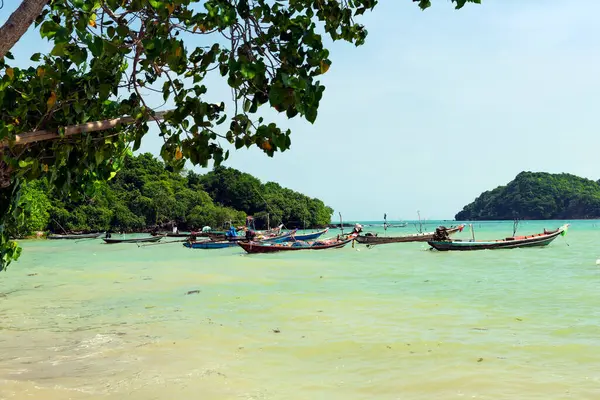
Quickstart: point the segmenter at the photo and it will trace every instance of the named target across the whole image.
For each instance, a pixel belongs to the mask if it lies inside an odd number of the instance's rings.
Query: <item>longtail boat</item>
[[[187,241],[182,244],[186,247],[193,249],[219,249],[231,247],[235,247],[238,243],[234,241],[207,241],[195,242]]]
[[[284,233],[272,234],[273,233],[269,234],[256,235],[254,241],[267,242],[278,242],[285,241],[289,239],[292,240],[291,238],[293,237],[297,230],[293,230]]]
[[[231,242],[246,241],[274,242],[279,242],[287,240],[292,238],[295,231],[290,231],[281,234],[275,235],[254,235],[250,237],[244,235],[234,236],[226,236],[225,240],[224,238],[216,239],[210,239],[213,241],[222,241],[226,240]]]
[[[322,240],[318,240],[310,242],[306,241],[282,242],[240,242],[236,243],[248,253],[252,254],[259,253],[269,253],[285,251],[314,250],[320,250],[338,248],[342,248],[356,238],[354,234],[348,236]]]
[[[242,241],[249,241],[272,242],[277,242],[286,240],[290,238],[295,234],[296,230],[286,232],[282,233],[269,233],[265,234],[257,233],[257,231],[246,231],[244,235],[236,235],[238,236],[227,235],[224,240],[223,238],[217,239],[211,238],[211,240],[216,241],[223,241],[225,240],[233,242]]]
[[[225,240],[229,232],[230,231],[209,231],[211,232],[193,234],[197,237],[208,237],[214,241],[218,241]],[[266,230],[252,230],[256,235],[257,237],[261,238],[274,237],[280,235],[283,225],[280,225],[274,228]],[[245,232],[251,229],[245,228],[237,230],[239,232]]]
[[[88,239],[97,238],[103,234],[101,233],[89,233],[85,234],[51,234],[47,236],[47,239]]]
[[[176,233],[168,232],[164,233],[154,232],[149,233],[153,236],[159,236],[174,237],[183,238],[191,236],[192,235],[191,231],[190,233],[179,233],[181,232]]]
[[[132,238],[128,239],[122,238],[123,239],[115,238],[103,238],[103,239],[107,244],[128,243],[136,243],[153,242],[157,242],[161,240],[164,236],[150,236],[152,237],[136,238]]]
[[[537,247],[546,246],[560,235],[565,235],[570,224],[566,224],[555,230],[551,231],[546,230],[542,233],[524,236],[514,236],[503,239],[482,241],[478,240],[465,241],[459,240],[452,240],[446,236],[443,229],[438,228],[434,239],[427,242],[431,247],[440,251],[465,251],[474,250],[497,249],[505,249],[525,247]]]
[[[281,242],[298,241],[315,240],[317,239],[329,231],[329,227],[324,229],[316,232],[302,234],[298,234],[297,232],[291,235],[281,238],[274,239],[276,240],[274,241]]]
[[[228,236],[225,238],[211,238],[211,240],[197,242],[192,237],[187,241],[183,243],[184,247],[195,249],[219,249],[231,247],[235,247],[238,242],[247,242],[250,240],[247,236]],[[252,240],[256,242],[266,242],[283,240],[293,235],[296,230],[277,235],[270,236],[254,235]]]
[[[394,243],[417,242],[427,242],[433,239],[435,232],[422,232],[424,233],[419,233],[400,236],[376,236],[360,235],[355,238],[358,243],[370,245],[377,245]],[[451,235],[460,232],[464,229],[464,223],[455,227],[446,228],[448,235]]]

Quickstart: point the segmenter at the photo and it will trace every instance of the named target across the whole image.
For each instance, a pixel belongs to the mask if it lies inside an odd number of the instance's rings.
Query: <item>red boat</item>
[[[342,248],[356,238],[353,234],[345,238],[337,238],[326,240],[317,240],[312,242],[296,241],[280,243],[260,242],[238,242],[237,244],[247,252],[252,254],[257,253],[270,253],[284,251],[313,250],[320,250],[338,248]]]

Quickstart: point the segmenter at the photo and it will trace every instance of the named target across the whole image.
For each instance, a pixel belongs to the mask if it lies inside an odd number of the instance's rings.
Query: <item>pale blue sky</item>
[[[582,0],[576,3],[554,0],[483,0],[483,6],[470,5],[456,12],[449,2],[441,1],[423,13],[412,1],[383,1],[362,19],[369,32],[366,45],[356,48],[344,42],[330,46],[333,65],[322,81],[327,86],[316,123],[277,117],[282,126],[293,129],[291,150],[270,158],[255,149],[232,152],[227,165],[322,199],[349,220],[381,219],[384,212],[392,219],[414,219],[419,209],[423,218],[448,219],[483,191],[506,183],[522,170],[571,173],[592,179],[600,179],[597,169],[599,112],[593,113],[598,107],[600,92],[600,26],[596,21],[600,11],[600,1]],[[14,51],[20,63],[26,63],[30,54],[48,46],[30,32]],[[209,83],[209,99],[215,101],[230,97],[225,87],[212,77]],[[157,137],[148,135],[141,149],[158,154],[160,143]]]

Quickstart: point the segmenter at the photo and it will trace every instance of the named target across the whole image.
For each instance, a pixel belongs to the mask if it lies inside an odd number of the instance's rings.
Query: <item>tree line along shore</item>
[[[206,225],[219,230],[230,222],[235,225],[244,225],[247,216],[253,216],[256,229],[283,224],[290,228],[310,228],[325,227],[330,223],[333,210],[318,199],[309,197],[273,182],[263,183],[255,177],[232,168],[218,167],[204,175],[190,171],[175,173],[161,161],[148,153],[136,156],[128,156],[121,171],[111,181],[98,183],[91,193],[65,194],[53,189],[46,179],[39,179],[29,183],[23,188],[20,203],[24,211],[21,219],[6,225],[12,227],[11,236],[18,238],[38,235],[42,232],[97,232],[111,230],[117,232],[147,232],[159,229],[167,229],[174,225],[181,231],[199,230]]]

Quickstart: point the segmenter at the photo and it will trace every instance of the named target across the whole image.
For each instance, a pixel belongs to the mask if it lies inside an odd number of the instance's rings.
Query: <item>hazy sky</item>
[[[411,0],[383,1],[362,19],[369,32],[366,44],[358,49],[346,43],[337,43],[330,46],[333,65],[321,81],[327,86],[315,125],[299,119],[288,121],[278,116],[281,126],[293,129],[291,149],[272,158],[255,149],[232,152],[227,165],[323,200],[350,220],[381,219],[385,211],[390,219],[414,219],[419,209],[423,218],[449,219],[483,191],[506,183],[522,170],[571,173],[593,179],[600,178],[596,167],[600,141],[597,133],[600,113],[593,114],[600,102],[600,26],[597,22],[600,6],[598,0],[583,0],[576,3],[554,0],[483,0],[483,6],[470,5],[456,12],[449,2],[441,1],[423,13]],[[14,50],[20,63],[26,63],[31,53],[48,47],[33,31]],[[208,82],[209,98],[215,101],[230,96],[222,84],[212,79]],[[158,154],[160,142],[156,136],[147,136],[142,149]]]

